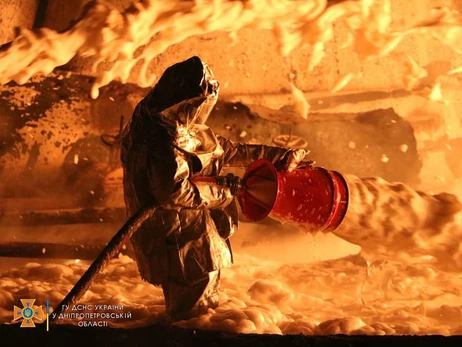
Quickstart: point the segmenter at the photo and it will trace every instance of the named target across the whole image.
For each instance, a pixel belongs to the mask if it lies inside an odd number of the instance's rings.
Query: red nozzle
[[[259,221],[268,216],[280,221],[299,227],[308,231],[332,231],[340,225],[346,213],[348,202],[348,189],[345,179],[337,172],[327,170],[321,167],[304,166],[291,171],[277,170],[271,162],[263,158],[252,163],[248,168],[243,179],[243,189],[238,199],[244,215],[250,220]]]

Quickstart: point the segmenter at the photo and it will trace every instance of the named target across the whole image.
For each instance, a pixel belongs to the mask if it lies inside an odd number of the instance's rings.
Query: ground
[[[333,335],[337,334],[360,335],[462,335],[462,299],[459,291],[462,286],[462,274],[439,270],[426,263],[377,262],[369,267],[369,275],[366,281],[366,264],[360,256],[354,255],[328,261],[316,261],[323,256],[318,252],[310,253],[319,245],[327,245],[330,237],[323,235],[316,237],[306,234],[294,236],[280,234],[279,240],[271,236],[263,242],[256,241],[252,246],[242,245],[237,238],[234,266],[224,270],[221,288],[221,306],[197,318],[176,323],[175,327],[231,333],[289,335],[293,334],[314,335]],[[142,281],[138,274],[135,261],[127,256],[119,256],[100,274],[79,304],[92,304],[93,308],[84,312],[94,312],[96,305],[117,305],[99,312],[131,313],[131,317],[105,320],[111,328],[129,328],[146,330],[149,325],[159,323],[165,307],[161,289]],[[3,324],[16,326],[19,321],[13,322],[13,305],[20,305],[20,299],[35,298],[37,305],[44,305],[48,298],[52,307],[58,304],[84,272],[89,263],[75,260],[52,260],[46,263],[26,261],[21,264],[16,260],[18,265],[3,271],[0,277],[0,320]],[[80,329],[87,329],[77,326],[94,320],[71,320],[62,318],[50,329],[64,335],[62,324],[71,324]],[[279,249],[279,255],[270,256],[275,249]],[[337,245],[337,253],[343,249]],[[329,250],[323,255],[330,257]],[[37,330],[45,329],[43,324]],[[261,250],[256,252],[259,243]],[[290,256],[291,249],[295,256]]]

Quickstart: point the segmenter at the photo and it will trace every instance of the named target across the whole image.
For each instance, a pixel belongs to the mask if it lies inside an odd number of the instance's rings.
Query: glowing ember
[[[399,145],[401,146],[399,147],[402,152],[405,153],[406,153],[408,149],[408,145],[406,144],[401,144],[403,145]]]

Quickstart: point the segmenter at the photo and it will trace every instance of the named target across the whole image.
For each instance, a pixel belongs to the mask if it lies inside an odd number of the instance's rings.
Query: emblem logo
[[[43,322],[44,318],[45,318],[43,310],[41,306],[34,305],[36,299],[21,299],[22,307],[14,306],[14,322],[22,318],[21,327],[35,327],[34,319],[39,322]]]

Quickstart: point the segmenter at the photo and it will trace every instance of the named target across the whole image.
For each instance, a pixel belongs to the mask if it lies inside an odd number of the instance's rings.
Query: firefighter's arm
[[[307,151],[300,149],[294,149],[283,147],[262,145],[258,144],[243,144],[234,142],[218,135],[217,137],[224,151],[224,166],[242,167],[246,167],[256,160],[261,159],[266,159],[270,161],[274,164],[290,170],[296,168],[304,159]]]
[[[156,156],[149,157],[148,170],[150,186],[151,191],[154,195],[161,205],[169,205],[178,207],[199,209],[204,208],[222,208],[228,205],[233,200],[233,196],[229,188],[227,188],[204,182],[194,182],[190,180],[190,169],[187,161],[183,154],[173,148],[170,153],[163,153],[162,157]]]

